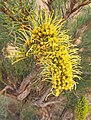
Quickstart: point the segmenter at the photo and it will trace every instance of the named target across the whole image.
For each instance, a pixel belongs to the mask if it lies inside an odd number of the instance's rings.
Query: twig
[[[58,104],[62,102],[63,101],[54,101],[44,102],[40,103],[39,100],[35,102],[34,101],[33,105],[39,107],[45,107],[49,105],[56,104]]]
[[[90,4],[91,2],[91,1],[84,1],[83,3],[74,8],[74,7],[72,7],[73,9],[72,8],[70,12],[69,10],[67,11],[66,12],[66,13],[64,17],[65,20],[67,20],[71,15],[82,7]]]
[[[42,103],[41,102],[40,107],[45,107],[49,105],[61,103],[61,101],[50,101],[48,102]]]
[[[33,103],[34,105],[36,105],[36,106],[47,106],[47,104],[46,105],[44,105],[45,103],[43,103],[46,97],[49,94],[50,88],[48,89],[47,90],[41,98]],[[48,104],[49,104],[49,103]]]
[[[11,18],[12,20],[17,21],[17,19],[13,17],[13,14],[12,16],[4,6],[3,8],[1,8],[2,13],[3,12]]]
[[[43,4],[45,4],[47,7],[50,13],[52,10],[52,6],[53,0],[42,0]]]
[[[11,86],[6,86],[5,88],[0,91],[0,94],[2,94],[8,89],[14,90],[13,89]]]
[[[34,79],[34,78],[38,72],[40,68],[40,65],[36,65],[36,66],[33,72],[29,74],[26,78],[24,78],[17,92],[19,93],[17,94],[20,94],[26,89],[29,84],[31,84],[32,79]]]
[[[39,103],[42,103],[45,99],[48,94],[49,94],[50,88],[48,89],[47,90],[44,95],[40,98]]]
[[[20,5],[22,10],[22,14],[23,12],[26,17],[26,14],[23,7],[22,0],[20,0]]]
[[[0,8],[2,12],[3,12],[7,15],[14,21],[20,21],[18,18],[14,17],[14,16],[11,10],[6,6],[7,0],[4,0],[2,4],[4,5],[2,6],[4,7]]]
[[[44,101],[49,92],[50,89],[49,88],[47,92],[46,90],[46,93],[40,98],[41,99],[36,101],[32,104],[38,107],[45,107],[49,105],[63,103],[61,102],[65,99],[63,98],[60,100],[51,101],[45,102]]]
[[[18,90],[17,91],[17,95],[18,93],[17,98],[17,99],[21,101],[25,99],[28,95],[29,94],[31,89],[32,81],[36,76],[38,74],[40,67],[40,65],[36,65],[36,66],[33,72],[29,74],[26,78],[24,78]]]
[[[60,120],[62,120],[62,119],[64,116],[67,110],[67,106],[65,106],[60,116]]]
[[[22,101],[27,97],[30,92],[31,88],[31,85],[28,85],[26,89],[20,94],[17,96],[17,100]]]
[[[6,86],[5,88],[0,91],[0,94],[10,97],[16,100],[16,95],[10,94],[7,93],[8,88],[9,89],[14,90],[11,86]]]

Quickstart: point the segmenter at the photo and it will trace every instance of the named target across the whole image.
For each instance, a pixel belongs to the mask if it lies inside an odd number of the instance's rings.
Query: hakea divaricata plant
[[[15,62],[27,57],[33,55],[35,59],[36,59],[38,64],[41,64],[44,69],[43,70],[41,73],[43,80],[48,81],[51,85],[51,93],[55,95],[55,96],[59,96],[62,91],[67,90],[71,90],[75,87],[76,87],[77,82],[73,79],[77,78],[81,78],[79,76],[81,73],[79,69],[80,67],[80,58],[77,52],[77,48],[74,47],[76,46],[72,44],[72,41],[70,36],[68,35],[66,30],[63,30],[63,27],[62,20],[59,20],[58,17],[53,18],[53,17],[45,13],[42,16],[42,14],[35,17],[27,17],[26,20],[30,21],[31,27],[27,27],[28,35],[25,29],[22,28],[25,26],[22,26],[19,30],[20,34],[21,32],[25,39],[25,41],[25,42],[22,47],[22,51],[17,49],[17,51],[13,52],[12,56],[16,57],[17,59]],[[21,38],[21,40],[24,40],[24,39]]]

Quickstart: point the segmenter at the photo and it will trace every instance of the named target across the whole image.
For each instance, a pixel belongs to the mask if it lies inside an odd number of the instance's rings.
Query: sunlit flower
[[[65,90],[69,90],[73,89],[74,86],[76,86],[76,80],[75,82],[74,78],[80,78],[79,75],[81,73],[79,69],[80,63],[80,58],[78,54],[77,55],[77,50],[71,42],[72,41],[66,30],[63,30],[62,20],[59,20],[56,18],[53,19],[51,16],[45,13],[42,17],[42,14],[40,18],[38,15],[38,21],[35,19],[31,20],[32,24],[33,25],[31,30],[29,31],[31,35],[31,39],[30,40],[26,40],[25,45],[26,43],[29,47],[29,48],[25,54],[27,55],[25,56],[29,56],[32,54],[34,55],[37,62],[38,63],[40,63],[43,67],[44,65],[44,69],[41,73],[43,77],[44,78],[51,83],[52,88],[51,89],[51,93],[56,96],[59,96],[61,92]],[[42,20],[42,21],[40,20],[41,18]],[[29,19],[30,21],[30,18]],[[40,21],[42,22],[39,22]]]

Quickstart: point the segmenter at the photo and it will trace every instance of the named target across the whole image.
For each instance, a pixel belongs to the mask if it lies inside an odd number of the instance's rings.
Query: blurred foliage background
[[[89,102],[90,105],[91,103],[91,94],[90,96],[91,90],[91,39],[91,1],[89,0],[78,0],[80,1],[72,0],[74,1],[70,0],[53,0],[55,1],[48,0],[46,4],[49,10],[54,10],[54,13],[58,15],[62,18],[65,19],[65,28],[69,30],[69,34],[71,35],[74,40],[73,42],[78,45],[79,51],[80,56],[81,56],[82,75],[82,80],[80,80],[76,91],[68,92],[63,93],[59,98],[65,97],[67,100],[62,104],[55,105],[52,106],[53,116],[52,120],[62,120],[60,119],[67,120],[74,120],[74,110],[78,99],[85,95]],[[10,62],[4,55],[3,52],[6,48],[7,49],[8,45],[12,45],[13,42],[16,42],[17,31],[20,26],[24,25],[28,25],[28,21],[25,18],[30,15],[34,14],[34,11],[39,8],[37,6],[39,3],[41,7],[40,1],[37,0],[37,5],[35,0],[22,0],[22,4],[21,5],[21,0],[15,0],[17,1],[11,0],[0,0],[0,91],[8,85],[13,87],[16,89],[18,88],[24,78],[31,73],[31,72],[34,67],[34,61],[29,58],[23,61],[21,61],[13,65]],[[9,103],[12,100],[8,97],[0,95],[0,120],[12,120],[15,118],[15,120],[18,118],[18,120],[41,120],[39,111],[38,113],[38,108],[31,105],[31,100],[34,99],[30,96],[23,102],[18,102],[14,101],[13,103],[18,105],[18,107],[16,111],[15,109],[13,114],[12,110],[10,110]],[[78,10],[74,12],[72,10],[77,7],[78,6],[80,6]],[[70,10],[70,5],[72,6],[73,3],[73,8]],[[22,117],[21,118],[15,117],[17,115]],[[36,100],[38,94],[36,94],[32,97],[36,96]],[[91,119],[91,115],[89,115],[89,120]],[[73,113],[73,117],[72,118],[71,113]],[[18,112],[17,114],[16,112],[17,110]],[[45,2],[42,3],[45,4]],[[42,119],[45,120],[47,119]]]

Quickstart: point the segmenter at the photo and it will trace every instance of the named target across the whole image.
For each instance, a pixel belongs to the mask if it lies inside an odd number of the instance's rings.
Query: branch
[[[4,5],[2,6],[4,7],[0,8],[0,10],[6,14],[7,16],[8,14],[8,18],[9,17],[14,21],[21,21],[16,17],[14,17],[14,15],[10,9],[8,8],[6,2],[7,4],[7,0],[4,0],[2,4]]]
[[[22,0],[20,0],[20,6],[22,10],[22,14],[23,12],[26,17],[26,14],[22,5],[23,5],[22,2]]]
[[[16,95],[9,94],[8,95],[7,90],[11,89],[9,90],[15,90],[10,86],[6,86],[5,88],[0,91],[0,94],[3,95],[10,97],[16,100]]]
[[[33,105],[34,105],[38,107],[46,107],[46,106],[58,103],[62,103],[62,102],[65,98],[62,97],[61,100],[57,101],[59,100],[55,101],[57,100],[54,101],[44,102],[45,99],[48,94],[49,94],[50,88],[49,88],[41,98],[33,103]]]
[[[63,101],[51,101],[43,103],[42,104],[41,102],[40,107],[45,107],[49,105],[56,104],[58,104],[62,102]]]
[[[7,88],[8,89],[14,90],[13,89],[11,86],[7,86],[2,90],[1,89],[0,94],[4,94],[2,93],[6,92]]]
[[[61,102],[65,99],[60,100],[62,101],[55,101],[43,102],[41,103],[38,101],[35,102],[32,104],[38,107],[45,107],[49,105],[56,104],[62,103]]]
[[[34,79],[40,68],[40,65],[36,65],[34,71],[31,73],[25,78],[23,80],[17,92],[19,93],[17,94],[20,94],[26,89],[29,84],[31,84],[32,79]]]
[[[41,0],[41,1],[44,6],[41,7],[48,9],[49,12],[53,11],[52,10],[52,6],[53,0]],[[40,4],[40,6],[41,6],[41,5]]]
[[[73,6],[70,6],[71,8],[70,12],[68,8],[68,12],[67,10],[66,13],[64,17],[65,20],[69,18],[72,14],[80,9],[80,8],[90,4],[91,2],[91,1],[84,1],[83,3],[74,8],[74,3]],[[71,5],[71,4],[70,3],[70,5]]]
[[[12,97],[12,96],[18,100],[22,101],[23,100],[29,95],[31,88],[32,83],[34,78],[36,77],[37,73],[39,73],[40,65],[36,65],[36,66],[33,72],[30,74],[25,78],[23,80],[18,90],[14,91],[14,90],[15,89],[10,86],[6,86],[2,91],[1,89],[0,94],[4,94],[8,96]],[[12,91],[11,92],[11,90],[12,90]]]
[[[17,19],[13,17],[13,15],[9,13],[7,9],[5,8],[7,7],[4,7],[0,8],[2,12],[3,12],[10,17],[13,21],[17,21]]]
[[[36,65],[36,66],[33,72],[31,73],[25,78],[24,79],[21,84],[18,90],[17,89],[18,96],[17,94],[17,99],[21,101],[25,99],[29,94],[31,89],[32,81],[36,76],[39,71],[40,67],[40,65]]]
[[[60,116],[60,120],[62,120],[62,119],[64,116],[67,110],[67,106],[65,106]]]
[[[51,88],[47,89],[43,96],[38,100],[33,103],[33,105],[38,106],[45,106],[43,104],[45,103],[43,103],[48,94],[49,94],[50,89]],[[47,106],[47,105],[46,104],[46,106]]]
[[[50,92],[50,88],[48,89],[47,90],[44,95],[40,98],[39,103],[42,103],[45,99],[49,93]]]
[[[71,12],[75,6],[77,2],[76,0],[69,0],[71,1],[67,2],[68,8],[67,9],[68,11],[66,12]]]
[[[4,7],[0,8],[2,12],[3,12],[10,17],[13,21],[17,21],[17,20],[13,15],[12,11],[10,11],[8,7],[6,5],[7,0],[4,0],[2,4],[4,5],[2,6]]]
[[[76,11],[80,8],[86,6],[84,5],[89,5],[91,2],[91,1],[87,2],[89,1],[85,2],[84,2],[72,10],[72,13]]]
[[[31,85],[32,84],[28,85],[26,89],[20,94],[17,96],[17,100],[22,101],[29,95],[31,89]]]

